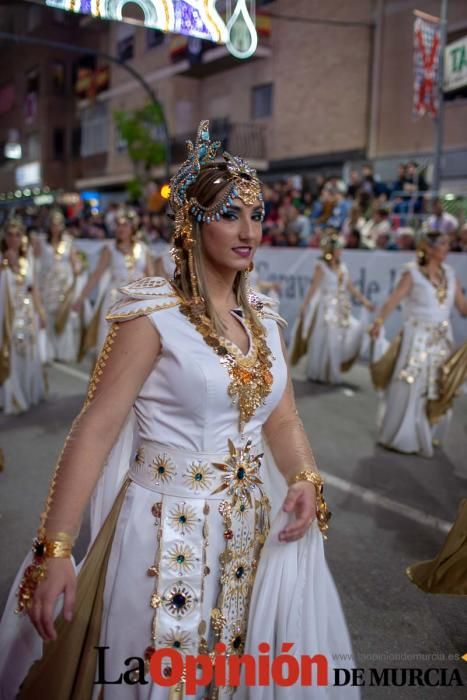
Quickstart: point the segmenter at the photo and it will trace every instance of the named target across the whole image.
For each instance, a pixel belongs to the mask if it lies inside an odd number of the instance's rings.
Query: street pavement
[[[426,595],[409,582],[404,571],[409,564],[436,556],[456,515],[461,496],[467,497],[467,397],[459,397],[447,442],[431,460],[387,451],[375,444],[376,397],[370,385],[367,367],[357,364],[346,377],[347,382],[343,387],[332,388],[310,383],[296,374],[294,382],[298,406],[319,465],[327,480],[326,495],[333,514],[326,546],[327,559],[341,596],[354,646],[354,667],[365,668],[365,679],[369,682],[369,669],[399,668],[447,669],[447,680],[456,669],[467,688],[467,663],[459,658],[467,652],[467,602],[465,597]],[[0,475],[0,604],[2,608],[16,571],[31,543],[47,491],[49,479],[72,420],[80,409],[86,388],[86,367],[54,366],[49,369],[49,399],[18,418],[0,416],[0,444],[5,454],[5,469]],[[456,700],[467,696],[465,687],[378,687],[366,685],[361,689],[364,700],[392,698],[430,700],[435,697]],[[84,551],[88,534],[85,522],[79,541],[78,553]],[[437,674],[432,671],[431,680],[436,682]]]

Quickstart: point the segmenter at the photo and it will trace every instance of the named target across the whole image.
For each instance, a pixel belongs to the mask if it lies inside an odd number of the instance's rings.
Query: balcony
[[[251,123],[241,123],[233,124],[225,120],[212,120],[210,126],[211,139],[221,141],[223,150],[227,150],[234,155],[241,155],[259,170],[264,170],[268,167],[265,129],[263,125]],[[189,139],[193,140],[193,133],[183,135],[179,135],[172,139],[171,146],[172,150],[171,159],[174,164],[178,164],[184,161],[186,157],[186,141]]]

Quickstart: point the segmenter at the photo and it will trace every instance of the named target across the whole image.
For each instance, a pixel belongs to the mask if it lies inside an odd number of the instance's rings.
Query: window
[[[40,161],[40,145],[39,138],[37,133],[30,133],[27,137],[27,156],[29,160],[34,161]]]
[[[53,61],[52,66],[51,72],[52,88],[55,95],[65,95],[66,79],[66,70],[65,63],[61,61]]]
[[[133,26],[122,23],[117,24],[117,33],[116,52],[117,56],[120,61],[126,61],[134,57],[134,40],[135,30]]]
[[[93,155],[107,152],[108,148],[109,125],[108,110],[107,104],[96,104],[83,110],[82,114],[81,129],[81,156],[85,157]]]
[[[258,119],[272,116],[273,104],[273,83],[261,85],[252,88],[252,119]]]
[[[65,129],[61,127],[58,127],[53,129],[53,158],[56,160],[63,160],[65,153]]]
[[[154,48],[160,46],[164,43],[165,39],[165,34],[161,31],[157,29],[146,29],[146,43],[147,49]]]
[[[40,80],[39,68],[35,67],[29,71],[26,76],[26,94],[39,94]]]
[[[71,154],[73,158],[79,158],[81,151],[81,128],[82,127],[78,126],[73,128],[72,132],[71,145]]]

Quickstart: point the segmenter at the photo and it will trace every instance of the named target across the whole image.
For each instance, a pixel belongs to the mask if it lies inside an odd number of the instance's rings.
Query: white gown
[[[146,273],[148,250],[147,245],[141,242],[134,243],[134,258],[130,261],[129,257],[119,250],[115,243],[108,245],[108,249],[111,256],[109,268],[100,286],[100,289],[96,303],[96,313],[98,314],[97,349],[101,348],[105,340],[108,328],[108,324],[106,320],[106,315],[111,306],[120,298],[119,288],[144,277]]]
[[[65,233],[56,251],[49,242],[42,242],[41,253],[38,263],[41,295],[47,317],[48,361],[57,360],[64,362],[74,362],[77,358],[80,340],[81,324],[79,314],[72,310],[71,306],[78,296],[77,279],[74,274],[71,258],[73,246],[73,239]]]
[[[448,427],[451,411],[435,426],[430,425],[427,415],[427,400],[438,398],[438,383],[440,368],[452,351],[453,340],[450,316],[454,302],[456,283],[455,271],[448,265],[442,264],[447,280],[447,292],[445,301],[441,304],[437,298],[435,288],[423,274],[415,262],[404,265],[404,271],[409,271],[412,277],[412,287],[409,296],[404,300],[403,307],[404,320],[400,348],[389,385],[384,396],[380,412],[379,443],[403,453],[418,453],[427,457],[433,456],[433,439],[442,440]]]
[[[0,351],[2,355],[0,370],[0,405],[6,414],[14,414],[24,412],[31,406],[36,404],[45,397],[46,391],[44,377],[39,348],[39,320],[35,308],[31,290],[34,284],[33,265],[31,259],[23,259],[24,265],[23,274],[15,273],[8,267],[0,267]]]
[[[127,286],[124,297],[111,311],[109,319],[120,322],[145,314],[161,335],[162,353],[141,389],[125,427],[106,464],[92,501],[92,529],[94,537],[107,515],[128,471],[130,480],[117,521],[106,572],[99,646],[107,646],[105,676],[112,680],[128,669],[123,662],[129,657],[142,657],[154,631],[157,647],[176,647],[184,654],[194,654],[215,644],[214,629],[232,654],[244,649],[257,655],[259,642],[270,642],[271,658],[281,653],[281,642],[294,642],[293,654],[327,654],[330,666],[350,667],[352,662],[336,662],[335,658],[351,658],[351,646],[339,598],[324,558],[323,539],[316,522],[299,542],[283,544],[276,537],[288,518],[281,508],[287,487],[262,439],[262,426],[284,392],[287,375],[278,326],[280,319],[263,296],[264,308],[260,312],[272,358],[273,390],[245,427],[245,435],[239,432],[238,410],[228,397],[229,374],[217,355],[179,309],[171,288],[162,278],[150,278]],[[0,629],[0,699],[10,700],[33,658],[40,655],[40,641],[26,618],[13,618],[13,590]],[[251,457],[265,453],[258,475],[263,483],[251,488],[252,502],[236,501],[224,486],[232,475],[244,479],[228,445],[229,439],[237,451],[251,441]],[[167,700],[170,689],[150,684],[94,686],[92,700]],[[295,687],[292,696],[301,700],[312,698],[359,698],[358,688]],[[255,700],[281,700],[290,697],[290,688],[272,687],[242,688],[233,696]],[[247,473],[256,467],[246,454],[243,465]],[[219,690],[219,698],[232,698],[228,688]],[[202,687],[195,697],[204,698],[208,692]],[[232,343],[228,351],[242,354]],[[249,330],[250,340],[248,359],[254,347]],[[89,695],[80,695],[78,700],[91,700]],[[269,501],[271,526],[268,536]]]
[[[307,347],[306,374],[309,380],[333,384],[342,383],[342,372],[347,371],[359,355],[364,335],[364,324],[351,315],[351,302],[347,287],[349,272],[345,264],[341,262],[339,270],[334,270],[324,262],[316,261],[322,271],[323,275],[320,285],[307,307],[301,327],[297,322],[293,335],[293,347],[298,343],[302,343]],[[296,337],[301,329],[301,338]]]

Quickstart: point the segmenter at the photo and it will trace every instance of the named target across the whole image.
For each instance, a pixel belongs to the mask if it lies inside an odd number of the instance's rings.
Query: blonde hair
[[[19,218],[15,217],[8,220],[4,225],[0,245],[0,252],[3,254],[7,252],[8,248],[6,238],[10,230],[19,231],[21,235],[21,242],[19,252],[20,257],[26,257],[28,248],[28,239],[26,235],[25,228],[22,222]]]
[[[209,207],[223,192],[227,186],[231,184],[229,172],[225,163],[210,163],[202,168],[195,182],[191,184],[187,191],[187,199],[194,197],[203,207]],[[203,224],[196,221],[194,217],[190,214],[192,226],[194,271],[198,282],[199,294],[205,300],[206,314],[213,323],[216,333],[221,334],[225,331],[225,326],[215,309],[211,299],[206,281],[204,266],[203,244],[201,228]],[[178,269],[174,277],[175,284],[186,299],[193,299],[187,253],[183,246],[183,240],[174,238],[174,243],[178,260]],[[238,306],[244,311],[245,317],[255,328],[262,328],[260,321],[249,301],[248,294],[247,276],[246,272],[238,271],[233,284],[233,289]]]

